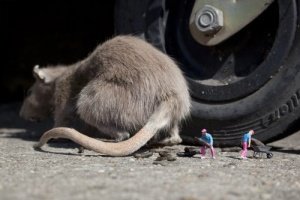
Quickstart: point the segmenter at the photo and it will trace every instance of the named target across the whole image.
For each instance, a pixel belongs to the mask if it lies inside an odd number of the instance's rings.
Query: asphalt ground
[[[217,159],[211,159],[209,153],[206,159],[200,159],[199,154],[191,158],[175,156],[176,161],[156,161],[161,151],[166,151],[174,155],[179,152],[183,152],[186,146],[181,145],[156,149],[152,156],[148,158],[122,157],[117,158],[104,156],[86,150],[83,154],[79,154],[76,146],[69,142],[64,141],[51,143],[43,148],[44,151],[35,151],[32,147],[42,133],[51,127],[51,120],[41,123],[32,123],[24,121],[18,117],[19,104],[0,105],[0,200],[37,199],[61,200],[92,199],[110,199],[147,200],[153,199],[157,200],[164,199],[180,200],[245,199],[296,199],[300,198],[300,131],[284,139],[268,144],[272,148],[273,158],[267,159],[265,154],[260,158],[252,158],[253,150],[248,152],[249,157],[246,161],[239,159],[239,149],[223,149],[217,148]]]

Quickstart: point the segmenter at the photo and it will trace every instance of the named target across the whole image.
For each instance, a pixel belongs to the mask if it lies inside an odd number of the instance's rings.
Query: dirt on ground
[[[44,151],[36,151],[32,147],[42,133],[51,127],[51,120],[41,123],[31,123],[18,118],[19,104],[0,105],[0,200],[37,199],[61,200],[94,199],[105,199],[118,200],[122,199],[135,200],[166,199],[179,200],[246,199],[261,199],[265,200],[272,199],[300,199],[300,131],[284,139],[268,144],[272,149],[273,157],[269,160],[264,153],[260,158],[252,158],[253,150],[248,152],[249,157],[246,161],[239,159],[239,149],[216,149],[217,155],[216,159],[211,159],[209,153],[206,159],[200,159],[199,154],[192,157],[177,157],[176,153],[184,151],[185,146],[181,145],[157,149],[150,158],[121,157],[117,158],[104,156],[86,150],[83,154],[79,154],[76,146],[69,142],[53,142],[44,147]],[[174,155],[175,159],[164,160],[159,158],[159,152],[166,151]]]

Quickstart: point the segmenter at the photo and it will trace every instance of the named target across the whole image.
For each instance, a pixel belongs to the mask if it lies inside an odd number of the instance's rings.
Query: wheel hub
[[[264,10],[268,8],[274,0],[255,0],[231,1],[222,0],[224,1],[216,0],[196,0],[193,6],[189,19],[189,28],[192,35],[196,42],[203,45],[210,46],[219,44],[229,38],[233,35],[239,31],[261,14]]]
[[[199,101],[220,102],[237,100],[251,94],[260,88],[274,76],[287,56],[293,42],[296,25],[296,5],[295,1],[289,1],[279,0],[274,3],[260,16],[232,37],[218,45],[212,46],[204,46],[196,42],[189,29],[189,17],[193,7],[193,1],[177,2],[173,4],[171,2],[166,29],[166,33],[169,37],[166,41],[166,49],[167,53],[176,58],[179,62],[188,79],[192,96]],[[200,23],[205,26],[209,25],[212,21],[211,14],[204,14],[203,19],[199,17]]]

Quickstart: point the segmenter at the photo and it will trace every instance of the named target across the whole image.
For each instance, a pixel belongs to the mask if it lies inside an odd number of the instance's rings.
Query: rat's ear
[[[53,80],[54,79],[50,76],[51,75],[47,73],[48,71],[44,69],[39,68],[39,65],[35,65],[33,69],[33,74],[36,79],[42,82],[47,84],[52,82]]]

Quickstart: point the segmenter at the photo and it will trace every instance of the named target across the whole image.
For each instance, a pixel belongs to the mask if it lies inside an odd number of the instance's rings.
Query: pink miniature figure
[[[243,159],[247,159],[247,155],[248,149],[251,145],[251,138],[254,133],[254,130],[250,130],[249,132],[244,134],[242,138],[242,147],[243,149],[241,153],[241,158]]]
[[[207,130],[206,129],[202,129],[202,135],[200,139],[204,144],[204,145],[200,147],[200,152],[201,158],[205,158],[206,150],[208,148],[210,149],[212,158],[215,159],[215,151],[213,147],[213,138],[211,134],[207,133]]]

